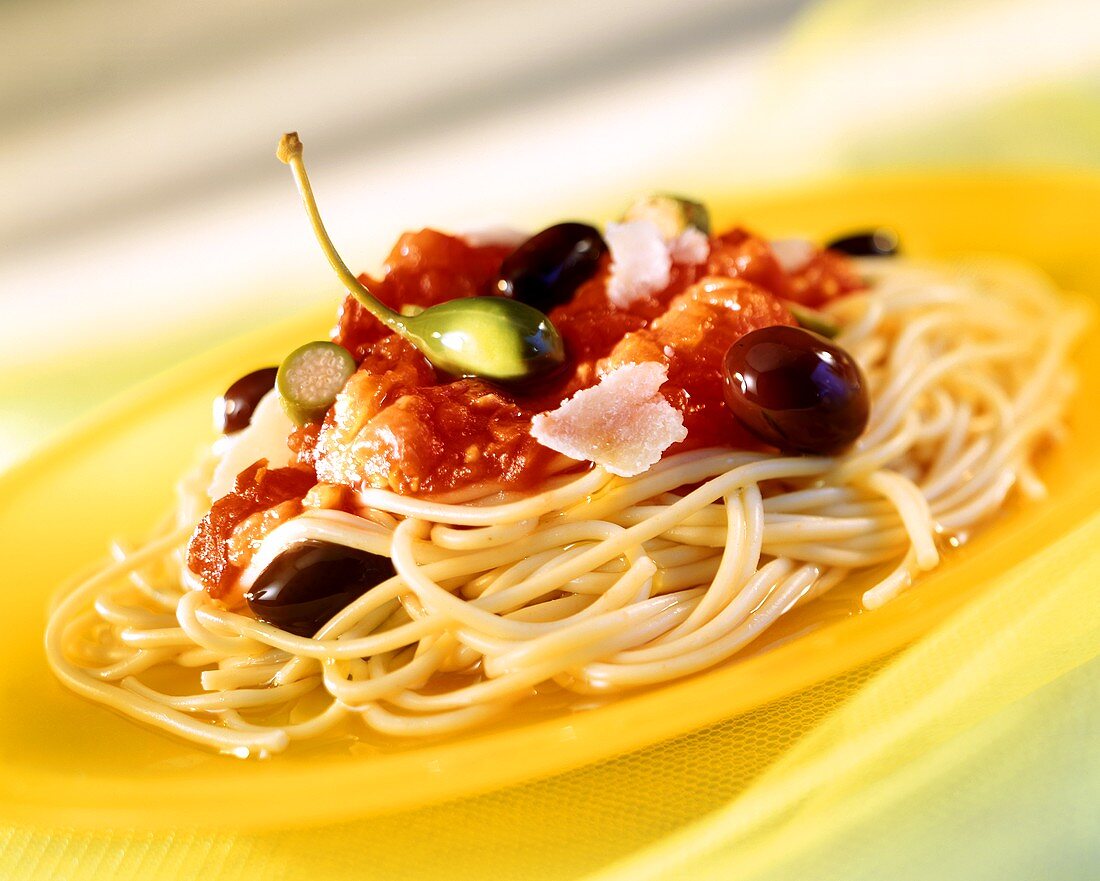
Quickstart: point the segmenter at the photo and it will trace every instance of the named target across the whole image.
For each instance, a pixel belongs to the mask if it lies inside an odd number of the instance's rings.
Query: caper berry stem
[[[373,315],[391,329],[403,335],[408,335],[408,329],[401,315],[380,302],[347,266],[336,249],[322,221],[303,160],[303,146],[296,131],[282,135],[275,155],[290,167],[310,220],[315,236],[330,264],[349,292]]]
[[[527,304],[504,297],[473,297],[445,301],[411,316],[405,316],[381,303],[347,267],[333,245],[322,222],[302,159],[302,145],[296,133],[288,133],[281,138],[277,151],[278,158],[291,167],[316,237],[330,263],[351,295],[381,322],[412,344],[440,371],[459,376],[478,376],[491,381],[508,382],[528,379],[555,371],[564,363],[565,355],[562,339],[547,316]]]

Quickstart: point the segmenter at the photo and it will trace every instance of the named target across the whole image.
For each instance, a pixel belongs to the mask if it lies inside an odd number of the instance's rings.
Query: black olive
[[[544,312],[569,301],[579,285],[594,275],[607,248],[598,230],[589,225],[575,222],[566,222],[549,227],[536,234],[519,246],[503,261],[496,286],[498,293],[518,300]]]
[[[724,361],[724,391],[726,403],[735,416],[745,427],[762,440],[785,451],[830,455],[842,451],[862,434],[869,418],[869,401],[866,382],[856,362],[844,349],[822,336],[799,327],[771,326],[750,332],[735,342],[727,352]]]
[[[827,249],[841,252],[853,257],[868,257],[891,256],[896,255],[899,250],[899,239],[897,233],[893,230],[885,227],[881,227],[873,230],[857,233],[834,239],[826,245]]]
[[[277,366],[257,370],[242,377],[233,383],[215,405],[215,412],[219,430],[226,434],[230,434],[240,431],[249,425],[256,405],[274,387],[278,370]]]
[[[371,588],[393,576],[395,571],[390,558],[351,548],[322,542],[305,542],[282,553],[259,575],[245,597],[252,612],[260,620],[293,634],[310,637],[329,619]]]

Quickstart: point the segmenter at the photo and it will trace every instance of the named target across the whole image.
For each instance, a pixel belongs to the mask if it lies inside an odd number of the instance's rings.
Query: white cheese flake
[[[648,219],[618,223],[607,223],[604,235],[612,259],[607,291],[610,302],[618,308],[627,308],[633,303],[664,289],[669,284],[672,261],[668,245],[657,225]]]
[[[677,236],[669,242],[669,252],[674,263],[689,265],[697,265],[705,262],[709,256],[710,245],[707,235],[694,226],[688,226]]]
[[[813,243],[807,240],[798,238],[790,238],[773,241],[770,243],[773,254],[783,271],[787,273],[796,273],[805,267],[815,255],[817,249]]]
[[[531,434],[542,445],[575,459],[591,461],[617,476],[630,477],[642,473],[658,462],[666,449],[688,437],[681,412],[671,405],[658,391],[667,379],[667,366],[654,362],[624,364],[603,375],[596,386],[579,391],[553,411],[536,415],[532,421]]]

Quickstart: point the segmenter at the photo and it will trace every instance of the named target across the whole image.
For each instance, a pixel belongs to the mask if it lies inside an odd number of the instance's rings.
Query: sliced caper
[[[299,425],[320,421],[357,367],[350,353],[340,345],[326,341],[313,341],[297,348],[286,357],[278,369],[276,384],[284,408],[292,420]]]

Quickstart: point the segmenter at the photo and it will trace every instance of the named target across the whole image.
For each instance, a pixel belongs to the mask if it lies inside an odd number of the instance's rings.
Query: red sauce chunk
[[[793,273],[785,272],[773,252],[768,241],[741,228],[736,228],[711,240],[711,250],[707,266],[707,275],[740,278],[758,285],[776,296],[813,307],[821,306],[830,300],[861,288],[862,282],[850,259],[838,252],[818,250],[806,264]]]
[[[808,263],[790,276],[789,298],[808,306],[816,308],[825,305],[831,300],[862,288],[863,283],[850,259],[842,253],[825,250],[816,253]]]
[[[410,345],[394,334],[368,346],[360,370],[351,377],[322,425],[315,445],[307,456],[322,481],[360,488],[380,488],[406,494],[433,494],[481,484],[514,485],[537,479],[554,455],[529,436],[531,411],[500,389],[474,378],[439,383],[430,364]]]
[[[606,296],[611,258],[605,255],[596,274],[578,287],[572,299],[549,313],[567,348],[567,369],[537,388],[504,389],[478,379],[455,379],[438,373],[413,346],[391,332],[349,297],[343,305],[332,339],[352,352],[359,366],[321,423],[297,429],[288,440],[298,466],[271,470],[261,461],[242,472],[233,492],[215,503],[191,540],[187,562],[215,597],[226,594],[264,530],[301,511],[300,500],[316,482],[353,489],[379,488],[405,494],[460,498],[490,489],[527,489],[562,467],[585,468],[538,444],[530,435],[530,419],[599,380],[599,370],[631,362],[654,361],[667,365],[669,378],[661,393],[683,413],[688,439],[667,451],[714,445],[761,448],[737,423],[723,401],[722,360],[730,345],[752,329],[794,323],[782,298],[816,306],[860,287],[860,281],[846,255],[819,250],[797,273],[785,272],[765,239],[739,228],[711,239],[708,261],[698,266],[674,264],[667,288],[619,309]],[[402,235],[386,261],[381,278],[363,280],[390,307],[427,307],[453,298],[494,295],[501,263],[512,249],[500,246],[474,246],[459,238],[428,229]]]
[[[259,460],[237,475],[233,492],[214,502],[211,509],[198,525],[188,547],[188,567],[203,579],[212,597],[218,598],[226,594],[238,578],[241,570],[230,562],[229,539],[237,526],[251,516],[286,502],[300,500],[317,481],[312,469],[300,467],[268,469],[266,460]]]

